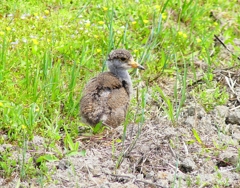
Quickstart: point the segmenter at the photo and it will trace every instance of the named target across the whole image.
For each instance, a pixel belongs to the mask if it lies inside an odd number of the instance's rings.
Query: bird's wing
[[[91,124],[96,124],[100,121],[101,121],[104,114],[109,115],[107,114],[111,114],[111,112],[114,107],[115,110],[116,106],[122,106],[117,104],[120,102],[124,102],[124,101],[123,97],[127,94],[125,90],[121,81],[113,74],[109,72],[105,72],[94,78],[89,81],[84,90],[82,100],[81,98],[80,104],[81,110],[81,114],[85,120]],[[119,97],[115,96],[119,94],[124,96]],[[113,101],[116,100],[115,102]]]

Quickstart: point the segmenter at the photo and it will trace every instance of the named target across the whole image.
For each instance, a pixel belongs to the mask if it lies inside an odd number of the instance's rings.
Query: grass
[[[83,87],[90,78],[102,71],[106,70],[105,60],[107,55],[112,49],[119,48],[129,49],[137,60],[146,67],[146,71],[141,72],[141,77],[154,92],[150,94],[158,103],[159,94],[163,101],[162,108],[164,112],[175,125],[186,99],[187,93],[186,89],[188,85],[198,80],[198,73],[202,71],[204,84],[201,84],[189,93],[208,111],[212,110],[216,105],[225,104],[228,99],[228,95],[224,87],[214,81],[214,70],[220,67],[227,67],[240,66],[235,55],[228,59],[221,58],[219,52],[220,46],[213,46],[214,35],[223,35],[226,39],[226,44],[231,44],[239,57],[240,48],[233,43],[234,38],[239,38],[240,34],[239,29],[240,19],[235,1],[212,0],[206,1],[181,0],[153,1],[134,1],[126,2],[117,0],[113,2],[105,1],[75,1],[65,0],[31,1],[1,0],[0,5],[0,134],[0,144],[10,144],[22,149],[22,162],[9,158],[13,151],[10,149],[0,154],[0,176],[9,177],[15,172],[20,173],[23,179],[41,174],[40,180],[46,172],[45,161],[57,160],[66,155],[79,153],[79,143],[73,141],[79,134],[79,126],[86,127],[81,122],[79,115],[79,103]],[[47,140],[45,144],[46,149],[52,151],[54,155],[43,154],[37,158],[43,168],[36,168],[32,158],[25,162],[24,157],[27,148],[26,143],[32,140],[37,134]],[[174,94],[168,96],[158,85],[162,77],[167,78],[175,78],[175,83],[173,88]],[[147,118],[145,112],[145,90],[141,90],[143,96],[140,115],[134,119],[134,110],[128,114],[127,123],[134,121],[142,123]],[[195,61],[205,61],[208,69],[202,69],[195,66]],[[58,151],[56,145],[63,138],[65,152]],[[86,133],[97,133],[92,129],[86,129]],[[222,14],[220,20],[215,17],[218,13]],[[133,98],[132,104],[137,103]],[[130,73],[135,76],[135,71]],[[83,156],[85,151],[80,151]],[[226,22],[230,18],[231,22]]]

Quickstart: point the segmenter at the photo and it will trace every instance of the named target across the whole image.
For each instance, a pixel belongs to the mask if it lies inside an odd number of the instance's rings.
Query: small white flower
[[[23,20],[26,19],[26,15],[24,14],[22,15],[21,16],[20,18]]]
[[[30,35],[31,40],[32,39],[36,39],[37,37],[33,35]]]
[[[27,43],[27,39],[26,38],[22,38],[22,42]]]
[[[17,45],[19,42],[18,38],[17,40],[10,43],[12,45]]]

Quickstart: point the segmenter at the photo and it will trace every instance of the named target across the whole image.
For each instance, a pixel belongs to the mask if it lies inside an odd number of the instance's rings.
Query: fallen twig
[[[234,54],[224,43],[217,35],[214,35],[214,36],[223,46],[226,50],[230,52],[233,56],[237,57],[238,60],[240,60],[240,57]]]

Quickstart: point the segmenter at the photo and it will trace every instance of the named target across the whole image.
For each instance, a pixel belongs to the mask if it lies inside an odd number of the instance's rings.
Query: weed
[[[13,172],[16,171],[17,165],[17,161],[13,159],[9,158],[11,157],[11,152],[10,152],[6,150],[5,152],[1,152],[0,157],[0,176],[3,177],[10,177]]]
[[[210,86],[204,85],[200,85],[194,90],[196,91],[192,91],[193,96],[197,96],[197,98],[207,112],[214,109],[215,106],[219,105],[223,105],[227,102],[229,97],[227,92],[225,88],[220,88],[222,87],[215,84],[212,81]],[[196,94],[197,92],[198,94],[198,95]]]

